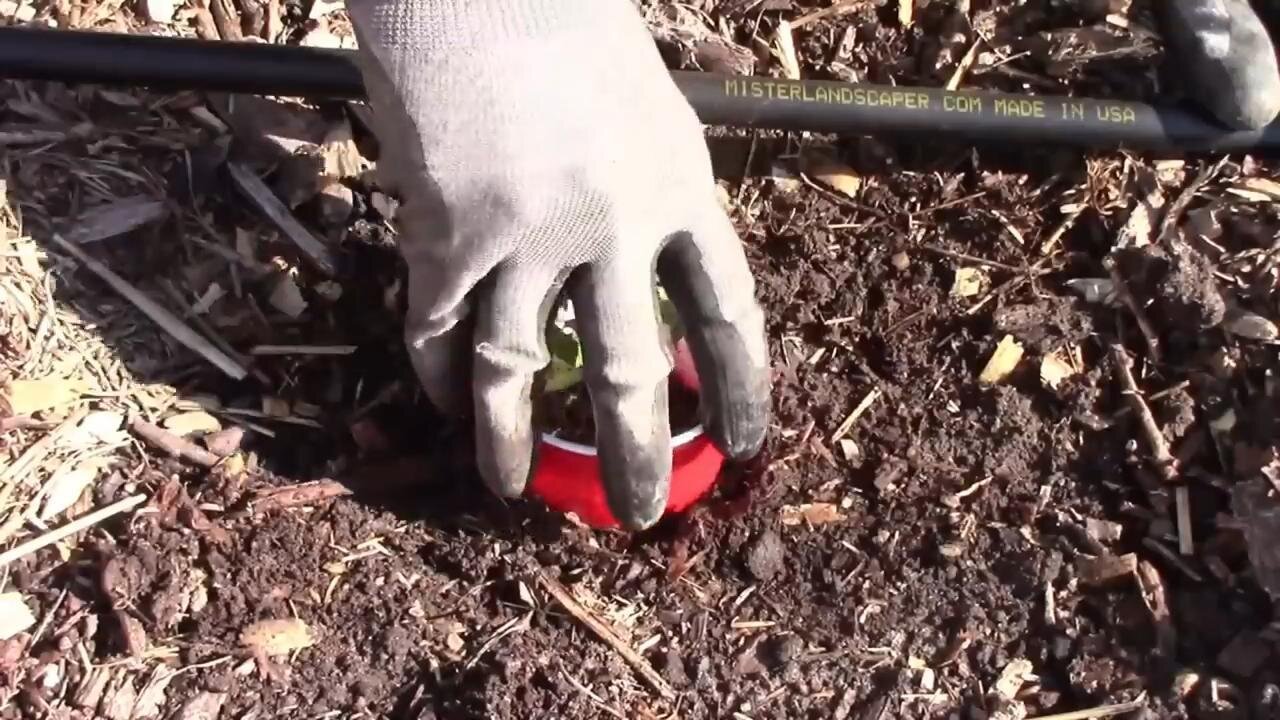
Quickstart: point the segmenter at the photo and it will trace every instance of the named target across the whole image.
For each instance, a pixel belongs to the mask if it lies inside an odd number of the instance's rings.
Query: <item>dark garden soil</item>
[[[1274,203],[1249,204],[1223,190],[1244,178],[1275,178],[1275,167],[1252,158],[1153,157],[1041,147],[977,147],[920,139],[806,137],[719,130],[710,133],[716,165],[768,313],[776,410],[765,454],[745,466],[726,467],[718,491],[697,509],[638,536],[590,530],[528,502],[504,503],[490,496],[474,473],[467,425],[440,419],[415,389],[386,293],[400,270],[363,178],[353,182],[357,209],[341,243],[343,296],[293,324],[245,327],[229,343],[349,343],[358,351],[338,358],[259,358],[273,384],[231,383],[206,369],[177,383],[185,393],[213,394],[229,407],[255,407],[261,394],[325,401],[319,428],[277,424],[275,438],[248,433],[239,462],[209,470],[133,450],[136,463],[95,488],[95,506],[147,488],[151,510],[110,523],[67,563],[48,548],[14,565],[11,583],[53,618],[42,639],[6,668],[63,662],[68,689],[85,684],[79,648],[97,665],[132,655],[175,668],[162,713],[176,717],[269,718],[761,718],[1026,717],[1134,701],[1127,717],[1280,718],[1280,664],[1272,603],[1251,569],[1230,489],[1257,476],[1274,441],[1275,348],[1223,330],[1224,303],[1275,318],[1272,270],[1231,263],[1269,250],[1279,224]],[[809,23],[794,33],[806,76],[943,85],[979,35],[1004,54],[975,63],[963,86],[1151,99],[1161,59],[1144,35],[1118,29],[1084,3],[1032,3],[1014,10],[974,0],[968,23],[945,3],[923,3],[905,29],[896,3]],[[742,47],[826,3],[721,0],[649,13],[672,66],[721,70],[731,60],[760,75],[780,70]],[[1159,186],[1172,203],[1207,167],[1215,174],[1174,221],[1174,241],[1124,254],[1119,268],[1159,343],[1158,359],[1124,303],[1087,302],[1067,281],[1109,277],[1103,262],[1144,187]],[[1181,462],[1184,483],[1164,483],[1107,354],[1113,342],[1127,348],[1140,387],[1158,424]],[[667,698],[549,594],[545,577],[559,582],[652,666],[675,693]],[[280,655],[253,651],[240,634],[255,621],[300,617],[315,643]],[[137,280],[184,255],[173,245],[99,256]],[[257,221],[241,198],[214,181],[204,201],[217,228]],[[836,159],[861,186],[853,195],[800,175],[819,154]],[[978,378],[1006,335],[1026,351],[1012,374],[992,384]],[[56,691],[29,681],[0,717],[39,716]],[[1180,555],[1177,487],[1183,486],[1194,552]],[[1040,376],[1049,354],[1076,370],[1055,388]],[[1210,432],[1225,407],[1235,409],[1236,428]],[[975,292],[956,292],[956,275],[978,273]],[[309,223],[318,210],[306,203],[295,211]],[[732,32],[713,34],[701,11]],[[69,702],[66,717],[93,716]],[[85,287],[109,291],[85,272]]]

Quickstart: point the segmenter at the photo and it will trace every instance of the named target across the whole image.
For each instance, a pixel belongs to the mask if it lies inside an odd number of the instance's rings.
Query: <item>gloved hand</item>
[[[1155,6],[1159,14],[1168,54],[1181,72],[1187,94],[1233,129],[1251,130],[1259,128],[1275,120],[1280,111],[1280,74],[1274,45],[1262,21],[1247,0],[1157,0]]]
[[[531,474],[536,436],[530,401],[536,373],[550,363],[544,335],[549,313],[562,286],[570,293],[583,344],[585,381],[591,398],[601,465],[611,510],[623,525],[636,530],[654,524],[665,508],[671,465],[667,380],[674,358],[661,332],[654,282],[656,273],[681,316],[702,383],[705,428],[726,455],[743,460],[761,448],[769,415],[768,360],[763,320],[740,241],[718,202],[702,126],[673,82],[632,0],[347,0],[382,151],[378,169],[400,200],[400,245],[409,269],[406,340],[421,383],[434,403],[448,410],[474,409],[479,471],[494,491],[518,497]]]

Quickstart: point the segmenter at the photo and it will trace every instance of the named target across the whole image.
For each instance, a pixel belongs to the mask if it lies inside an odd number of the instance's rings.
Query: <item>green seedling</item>
[[[546,341],[551,360],[545,372],[545,391],[551,393],[566,391],[580,383],[583,378],[583,358],[581,344],[571,306],[567,303],[559,308],[553,321],[547,325]],[[675,308],[660,285],[656,291],[656,299],[663,333],[672,347],[680,337],[683,329]]]

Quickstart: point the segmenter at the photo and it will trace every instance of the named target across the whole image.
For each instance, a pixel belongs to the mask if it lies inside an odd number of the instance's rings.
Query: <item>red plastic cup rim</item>
[[[596,447],[570,441],[545,432],[541,437],[542,442],[562,450],[584,456],[593,457],[597,456],[598,452]],[[700,423],[690,429],[675,435],[671,439],[671,447],[673,451],[693,442],[703,435],[705,431]]]

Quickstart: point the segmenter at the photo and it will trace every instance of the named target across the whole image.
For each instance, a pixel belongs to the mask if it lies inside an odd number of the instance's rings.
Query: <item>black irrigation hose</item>
[[[1050,143],[1094,147],[1219,151],[1280,149],[1280,121],[1258,132],[1229,131],[1194,111],[1120,101],[843,83],[726,76],[678,71],[672,76],[705,124],[848,134],[910,134],[993,142]],[[352,61],[353,52],[252,43],[232,43],[108,33],[0,27],[0,78],[53,80],[67,82],[150,87],[166,90],[202,90],[320,98],[360,98],[363,94],[360,75]]]

